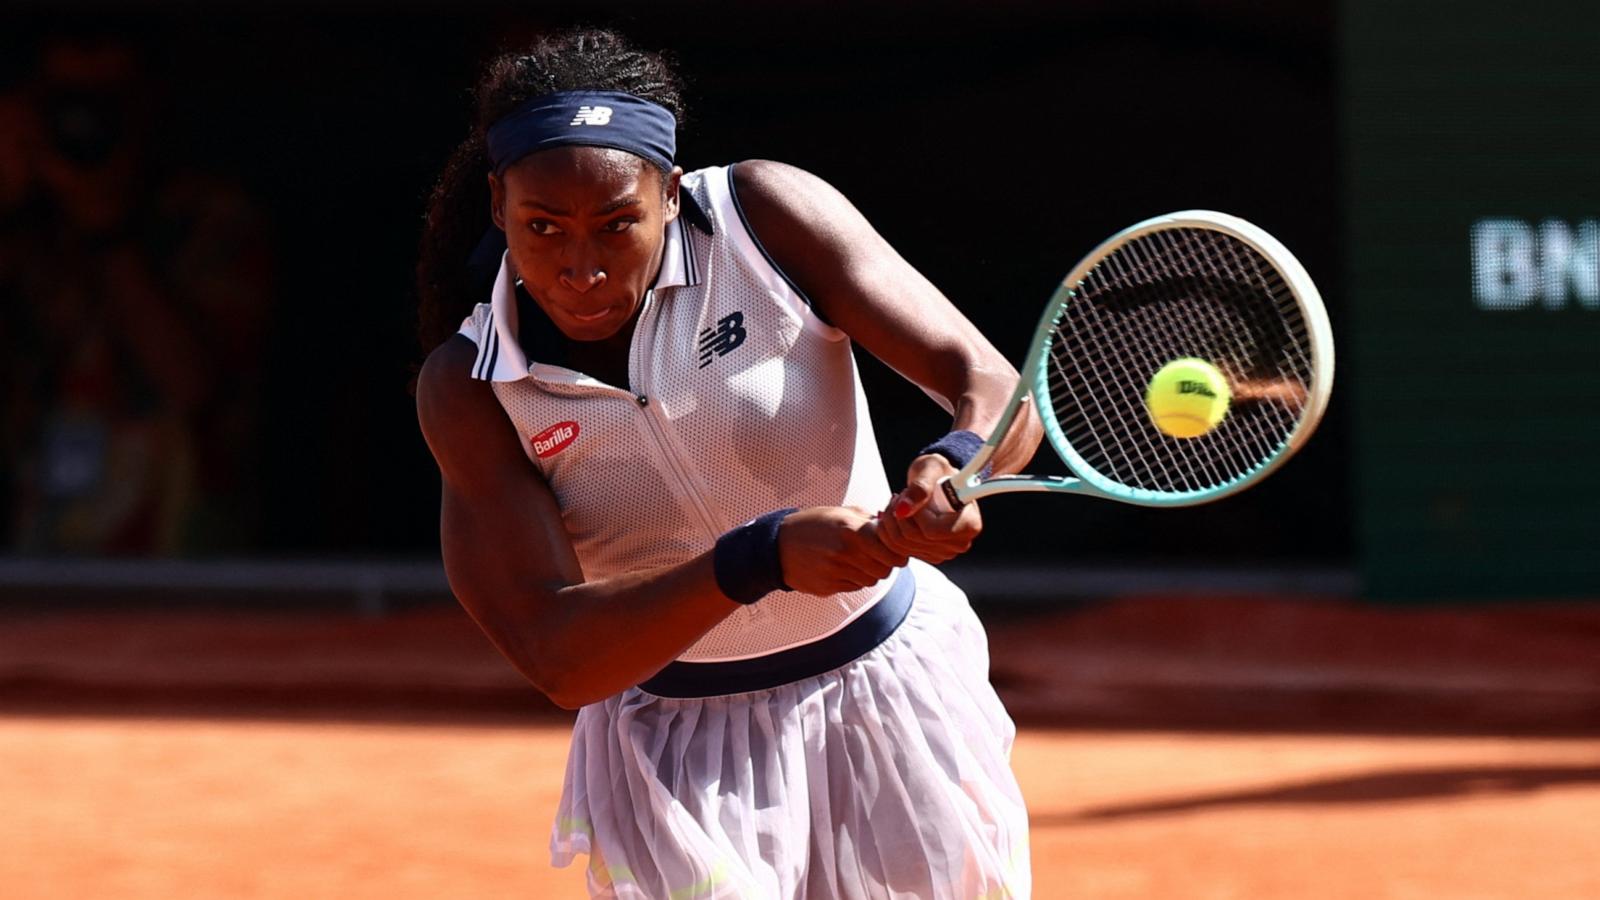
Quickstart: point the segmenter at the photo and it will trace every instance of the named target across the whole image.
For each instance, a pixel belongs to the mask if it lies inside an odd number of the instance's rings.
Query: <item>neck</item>
[[[632,338],[644,306],[642,301],[631,319],[611,337],[597,341],[567,341],[568,354],[573,368],[608,384],[622,388],[632,389],[629,380],[629,360]]]

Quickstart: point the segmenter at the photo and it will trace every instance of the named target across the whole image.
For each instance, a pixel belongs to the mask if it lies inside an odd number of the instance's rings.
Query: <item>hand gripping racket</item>
[[[1194,209],[1145,220],[1111,237],[1078,263],[1054,293],[1037,327],[1016,389],[1001,420],[975,458],[942,485],[954,509],[991,494],[1024,491],[1088,494],[1145,506],[1182,506],[1209,502],[1250,487],[1270,474],[1307,441],[1327,408],[1335,358],[1330,328],[1319,294],[1303,268],[1282,244],[1255,225],[1222,213]],[[1193,437],[1175,437],[1157,427],[1146,399],[1158,372],[1178,360],[1203,360],[1226,380],[1225,413],[1212,427]],[[1024,405],[1032,401],[1041,417],[1047,440],[1072,472],[1073,476],[1004,475],[986,478],[980,475]]]

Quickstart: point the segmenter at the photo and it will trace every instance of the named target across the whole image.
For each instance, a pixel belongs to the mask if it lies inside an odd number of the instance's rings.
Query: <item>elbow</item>
[[[560,708],[572,710],[603,700],[627,686],[618,682],[614,662],[591,650],[579,649],[590,646],[590,642],[553,622],[545,622],[541,628],[524,621],[510,621],[497,619],[479,623],[497,650],[530,685]]]
[[[557,706],[565,710],[573,711],[604,698],[592,696],[573,685],[569,684],[563,679],[547,679],[534,682],[535,687]]]
[[[491,641],[504,659],[522,676],[525,681],[554,704],[564,709],[576,709],[585,704],[581,697],[576,696],[566,667],[550,653],[535,644],[510,638],[503,632],[489,631]]]
[[[575,710],[589,702],[578,688],[570,674],[558,665],[551,665],[547,658],[519,654],[515,656],[507,655],[526,681],[558,707],[568,710]]]
[[[587,680],[580,660],[572,659],[570,653],[564,652],[562,639],[545,629],[536,630],[525,622],[486,616],[476,616],[479,626],[502,657],[534,688],[562,709],[574,710],[602,698],[593,696],[593,691],[585,689]]]
[[[530,676],[530,681],[552,702],[565,710],[573,710],[605,700],[637,682],[620,678],[619,674],[625,667],[594,659],[587,659],[581,662],[573,661],[546,669],[538,677]]]
[[[585,700],[572,696],[545,691],[545,696],[559,708],[569,711],[576,711],[593,701]]]
[[[551,702],[564,710],[574,710],[606,698],[610,693],[598,690],[581,666],[561,659],[558,654],[547,653],[521,657],[517,667],[528,681]]]

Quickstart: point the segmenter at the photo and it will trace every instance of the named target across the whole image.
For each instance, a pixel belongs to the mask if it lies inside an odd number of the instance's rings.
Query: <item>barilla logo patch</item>
[[[554,425],[531,438],[531,444],[537,457],[547,458],[558,453],[572,443],[579,433],[579,425],[574,421],[566,421]]]

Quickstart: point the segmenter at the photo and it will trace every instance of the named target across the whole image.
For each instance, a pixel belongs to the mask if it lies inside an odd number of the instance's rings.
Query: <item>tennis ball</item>
[[[1212,430],[1225,417],[1230,405],[1231,393],[1227,380],[1215,366],[1201,359],[1191,357],[1174,360],[1157,371],[1151,380],[1146,395],[1147,410],[1155,427],[1167,435],[1180,438],[1198,437]]]

